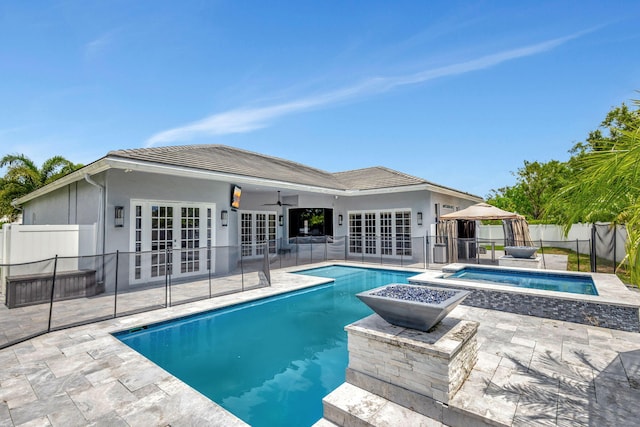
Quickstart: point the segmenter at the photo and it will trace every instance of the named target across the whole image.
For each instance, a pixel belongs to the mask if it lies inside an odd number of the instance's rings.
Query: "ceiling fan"
[[[281,201],[280,192],[278,189],[277,194],[278,194],[277,201],[276,203],[271,203],[265,204],[262,206],[293,206],[293,205],[288,203],[284,203]]]

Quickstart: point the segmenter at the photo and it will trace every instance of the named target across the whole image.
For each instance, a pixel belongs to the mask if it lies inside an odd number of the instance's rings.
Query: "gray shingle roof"
[[[428,183],[426,180],[408,175],[400,172],[383,167],[374,167],[336,173],[332,174],[348,189],[353,190],[367,190],[416,185]]]
[[[222,145],[187,145],[185,146],[175,146],[151,148],[118,150],[109,152],[107,157],[116,157],[160,164],[178,166],[208,171],[219,172],[278,181],[282,181],[325,188],[345,190],[345,187],[330,173],[291,161]]]
[[[429,182],[423,179],[380,166],[335,173],[331,173],[295,162],[223,145],[185,145],[150,148],[116,150],[108,153],[106,157],[127,159],[158,164],[245,176],[339,190],[371,190],[427,184],[459,192],[460,191]]]

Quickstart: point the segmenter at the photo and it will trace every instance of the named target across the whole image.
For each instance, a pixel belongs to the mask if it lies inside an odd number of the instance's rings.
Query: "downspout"
[[[0,243],[3,247],[2,248],[3,259],[0,260],[0,264],[5,264],[5,268],[0,269],[0,286],[6,290],[6,277],[9,277],[11,275],[10,242],[10,236],[12,224],[8,224],[4,235],[2,241]],[[23,213],[23,208],[19,207],[17,202],[14,198],[10,203],[12,207],[18,210]],[[6,295],[4,295],[3,302],[6,302]],[[21,222],[24,224],[24,214]]]
[[[100,193],[100,200],[98,212],[98,217],[96,233],[96,251],[95,255],[101,254],[100,249],[102,242],[102,253],[104,253],[104,243],[106,225],[104,223],[104,193],[105,187],[95,182],[88,174],[84,174],[84,178],[86,182],[98,188]],[[100,228],[102,231],[102,237],[100,240]]]
[[[11,201],[10,204],[13,208],[20,211],[22,215],[22,224],[24,224],[24,212],[22,207],[19,207],[16,199],[15,199]]]

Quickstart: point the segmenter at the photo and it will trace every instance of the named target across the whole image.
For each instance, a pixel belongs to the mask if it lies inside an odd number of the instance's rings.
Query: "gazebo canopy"
[[[458,221],[502,220],[504,235],[504,246],[531,246],[532,244],[527,221],[524,216],[514,213],[506,211],[486,203],[478,203],[465,209],[447,214],[441,215],[439,219],[437,232],[438,236],[437,243],[445,243],[447,246],[449,262],[458,262]]]
[[[518,214],[506,211],[486,203],[479,203],[459,211],[441,215],[441,220],[493,220],[516,219],[523,219],[524,217]]]

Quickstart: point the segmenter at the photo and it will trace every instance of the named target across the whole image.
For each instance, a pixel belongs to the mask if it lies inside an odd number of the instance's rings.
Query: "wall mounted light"
[[[114,213],[114,223],[115,227],[123,227],[124,225],[124,207],[122,206],[115,206]]]
[[[279,225],[282,226],[284,225],[284,217],[285,216],[281,215],[279,217]]]
[[[226,210],[222,210],[221,213],[221,225],[224,226],[228,226],[228,211]]]
[[[339,215],[338,216],[338,225],[341,226],[343,225],[343,215],[341,214]]]
[[[423,216],[422,212],[417,212],[417,225],[422,225],[423,223]]]

